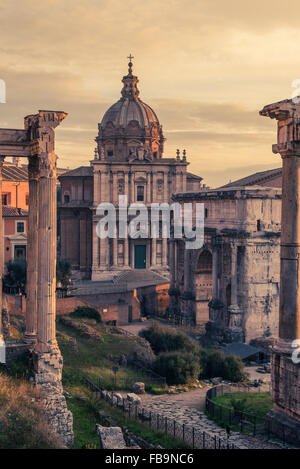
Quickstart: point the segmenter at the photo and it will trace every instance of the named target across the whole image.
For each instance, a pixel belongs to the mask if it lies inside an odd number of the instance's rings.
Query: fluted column
[[[26,309],[26,329],[24,337],[24,341],[29,344],[34,344],[37,339],[37,302],[38,280],[38,208],[39,198],[38,189],[39,167],[39,158],[37,154],[29,158],[28,170],[29,188],[29,203],[28,222],[27,245],[27,266]]]
[[[2,170],[4,161],[4,157],[1,156],[0,159],[0,363],[5,360],[5,356],[3,358],[2,355],[6,355],[5,354],[5,350],[3,346],[4,345],[2,328],[2,309],[3,305],[2,296],[2,282],[3,260],[3,234],[2,229],[3,225],[2,216]]]
[[[238,309],[238,282],[237,261],[237,245],[235,242],[231,243],[231,302],[230,309]]]
[[[157,251],[157,242],[156,238],[152,238],[151,240],[152,244],[152,254],[151,265],[152,267],[156,267],[157,261],[156,255]]]
[[[162,263],[164,268],[168,267],[167,266],[167,258],[168,242],[167,238],[163,238],[162,241]]]
[[[125,238],[124,239],[124,267],[129,267],[129,250],[128,241],[128,237],[127,237]]]
[[[273,410],[267,416],[268,427],[273,433],[284,434],[285,440],[298,444],[300,440],[300,367],[298,362],[299,352],[300,326],[300,270],[299,266],[300,252],[300,104],[292,100],[284,100],[264,107],[260,114],[278,120],[277,137],[277,144],[273,145],[273,152],[282,156],[282,202],[280,274],[279,338],[273,348],[271,366]]]
[[[56,189],[57,185],[56,168],[57,155],[53,152],[43,154],[40,163],[40,174],[38,186],[39,207],[38,210],[38,310],[38,318],[37,322],[38,342],[36,348],[37,352],[50,352],[57,348],[55,323],[56,307],[56,263],[57,219],[57,194]]]

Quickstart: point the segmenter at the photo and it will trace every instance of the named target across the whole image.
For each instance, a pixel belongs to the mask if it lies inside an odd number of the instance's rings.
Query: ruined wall
[[[280,270],[280,242],[278,238],[274,240],[261,240],[261,242],[250,243],[245,246],[245,250],[243,262],[244,268],[244,274],[241,278],[239,297],[241,307],[244,312],[244,318],[243,325],[245,330],[247,343],[254,338],[259,337],[278,336],[279,312],[279,292]]]

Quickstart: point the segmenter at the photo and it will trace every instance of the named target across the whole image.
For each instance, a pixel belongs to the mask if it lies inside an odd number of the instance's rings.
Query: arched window
[[[212,272],[212,255],[209,250],[204,250],[200,255],[197,262],[197,268],[196,270],[200,273],[208,273]]]

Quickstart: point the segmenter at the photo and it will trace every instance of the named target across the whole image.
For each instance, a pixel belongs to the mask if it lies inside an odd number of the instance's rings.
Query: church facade
[[[161,125],[155,112],[139,98],[138,78],[133,75],[132,62],[129,62],[128,74],[122,78],[123,86],[120,99],[107,110],[98,126],[94,159],[90,162],[90,166],[84,166],[68,172],[60,177],[61,187],[60,219],[61,235],[61,258],[68,259],[74,267],[93,280],[101,280],[124,270],[139,269],[151,269],[164,273],[168,271],[169,257],[168,241],[160,232],[156,238],[135,238],[127,237],[119,238],[119,227],[116,225],[116,237],[99,238],[97,234],[97,226],[101,218],[97,213],[97,208],[100,203],[112,203],[119,214],[119,196],[126,196],[128,204],[143,203],[150,211],[150,203],[171,203],[173,193],[201,189],[201,178],[187,172],[188,164],[184,150],[181,157],[179,150],[174,158],[163,157],[165,139]]]

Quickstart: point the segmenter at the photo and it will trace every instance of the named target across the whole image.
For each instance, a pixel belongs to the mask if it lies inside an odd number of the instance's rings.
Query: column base
[[[37,341],[37,337],[35,333],[25,333],[24,337],[23,338],[24,343],[28,345],[30,350],[32,348],[33,348]]]
[[[33,351],[33,371],[35,383],[41,392],[40,402],[45,410],[49,423],[54,432],[58,435],[66,446],[72,446],[74,440],[73,427],[73,418],[72,413],[68,410],[65,397],[63,394],[63,389],[61,381],[62,375],[63,360],[59,349],[56,348],[51,351],[46,353]]]
[[[272,350],[271,365],[272,393],[272,398],[274,405],[274,410],[271,412],[272,428],[277,429],[281,426],[285,428],[286,434],[285,438],[290,438],[286,441],[293,441],[297,434],[299,445],[300,437],[300,390],[299,386],[300,380],[300,365],[297,361],[297,357],[294,357],[293,353],[296,349],[292,346],[294,341],[287,341],[279,338]],[[291,427],[293,431],[289,430]]]
[[[300,421],[294,419],[286,415],[286,414],[275,408],[266,416],[266,423],[265,421],[266,431],[275,435],[279,438],[285,442],[299,445],[300,439]]]

